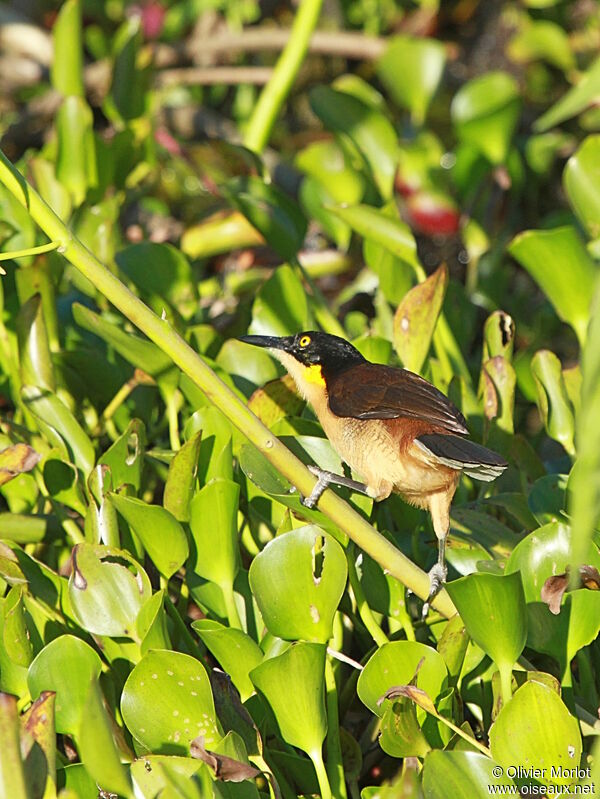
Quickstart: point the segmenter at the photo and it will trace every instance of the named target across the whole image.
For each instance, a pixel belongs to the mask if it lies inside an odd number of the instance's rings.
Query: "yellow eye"
[[[302,337],[299,342],[300,347],[306,347],[310,344],[311,340],[310,336],[306,335],[302,336]]]

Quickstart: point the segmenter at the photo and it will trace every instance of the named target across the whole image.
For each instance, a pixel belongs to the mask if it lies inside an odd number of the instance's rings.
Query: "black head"
[[[300,363],[307,367],[316,365],[320,365],[325,376],[331,376],[365,360],[355,347],[345,340],[339,337],[318,331],[305,331],[292,336],[282,337],[260,336],[243,336],[240,340],[256,346],[281,350],[291,355]]]

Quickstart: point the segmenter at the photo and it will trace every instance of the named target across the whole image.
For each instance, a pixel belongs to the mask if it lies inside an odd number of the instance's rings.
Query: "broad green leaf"
[[[308,217],[314,219],[323,229],[325,233],[336,245],[339,250],[347,251],[350,243],[351,231],[348,225],[331,213],[330,208],[340,202],[331,194],[330,190],[335,182],[322,183],[312,176],[306,176],[302,181],[299,191],[299,199]]]
[[[164,381],[168,384],[176,384],[179,378],[178,371],[173,365],[172,360],[155,344],[126,331],[107,319],[95,313],[84,306],[76,303],[73,306],[73,316],[77,324],[101,338],[131,364],[138,367],[155,378],[160,383]]]
[[[65,221],[69,219],[72,209],[71,199],[68,191],[57,178],[55,172],[54,164],[50,161],[42,157],[35,157],[30,160],[29,164],[36,187],[42,197],[61,219]]]
[[[110,497],[110,501],[140,540],[159,572],[168,579],[181,567],[188,555],[188,542],[184,531],[181,525],[170,512],[160,506],[147,504],[139,499],[119,495],[112,493]]]
[[[97,179],[93,133],[93,117],[91,109],[82,97],[69,95],[63,101],[59,109],[56,120],[58,147],[56,166],[57,179],[69,190],[75,206],[81,205],[85,198],[89,188],[97,185]]]
[[[146,439],[146,432],[143,422],[138,419],[133,419],[129,424],[126,430],[119,437],[99,458],[98,463],[107,465],[110,469],[113,488],[118,491],[123,485],[131,485],[136,492],[140,490],[144,459],[144,454]]]
[[[20,750],[19,721],[16,698],[7,693],[0,693],[0,730],[2,730],[2,744],[0,748],[0,795],[14,799],[29,799],[29,794],[27,788]]]
[[[423,774],[423,788],[425,799],[483,799],[491,795],[491,787],[499,789],[498,795],[504,786],[514,788],[514,782],[503,773],[498,771],[494,761],[477,752],[461,751],[446,751],[436,750],[429,753],[424,761]]]
[[[503,311],[498,310],[493,312],[486,320],[483,331],[484,341],[483,360],[484,362],[497,356],[502,356],[511,362],[514,347],[515,325],[511,316]]]
[[[366,205],[358,205],[346,207],[335,207],[330,210],[347,223],[356,232],[364,238],[382,246],[417,270],[421,268],[418,260],[415,240],[408,226],[398,218],[390,216],[389,212]]]
[[[558,615],[553,614],[546,603],[537,602],[529,603],[527,607],[528,619],[528,632],[527,645],[537,651],[550,655],[556,659],[560,666],[562,679],[566,680],[571,661],[578,651],[596,639],[600,630],[600,592],[580,589],[566,594]]]
[[[512,76],[505,72],[496,71],[485,74],[473,79],[461,87],[454,97],[451,108],[452,119],[460,140],[480,151],[493,165],[505,163],[520,113],[520,101],[517,83]]]
[[[312,109],[328,129],[341,136],[349,138],[362,157],[379,192],[384,200],[391,199],[398,156],[397,136],[390,122],[383,114],[352,95],[323,86],[318,86],[311,91],[309,96]]]
[[[53,44],[54,56],[51,69],[51,79],[53,87],[65,96],[71,95],[84,96],[83,75],[83,57],[82,38],[81,5],[80,0],[67,0],[60,9],[53,27]]]
[[[141,651],[144,655],[151,649],[172,649],[167,624],[167,618],[164,605],[165,590],[160,590],[153,594],[141,608],[136,621],[136,626],[138,637],[141,642]]]
[[[345,203],[353,205],[360,202],[364,194],[365,182],[362,176],[353,168],[343,150],[334,140],[322,140],[311,143],[297,154],[295,160],[295,165],[303,172],[325,187],[331,198],[331,204]]]
[[[595,101],[600,91],[600,57],[598,57],[584,74],[577,84],[564,94],[560,98],[552,107],[534,122],[533,129],[538,132],[543,132],[582,112]]]
[[[98,654],[84,641],[71,635],[62,635],[49,643],[41,650],[30,666],[27,679],[31,696],[35,699],[46,691],[56,692],[55,708],[56,732],[77,735],[84,712],[86,697],[91,681],[99,676],[102,664]]]
[[[301,210],[295,201],[273,184],[268,184],[258,177],[244,176],[233,179],[221,187],[226,198],[232,206],[243,214],[265,239],[268,244],[286,261],[294,261],[303,244],[306,232],[307,222]]]
[[[562,769],[568,770],[579,767],[582,750],[581,736],[577,719],[571,715],[559,696],[547,686],[535,681],[526,681],[515,693],[510,703],[503,707],[490,730],[490,748],[494,760],[506,770],[510,768],[539,769],[536,780],[545,785],[569,785],[574,781],[573,777],[563,777],[560,773]],[[519,784],[530,784],[532,779],[515,780]]]
[[[52,498],[71,508],[84,517],[87,509],[83,490],[80,484],[76,467],[61,457],[59,451],[52,449],[42,462],[41,467],[44,483],[49,494]]]
[[[331,638],[333,619],[345,587],[347,576],[346,560],[341,546],[331,537],[315,526],[309,525],[289,532],[274,539],[254,558],[249,571],[250,586],[258,604],[266,626],[271,634],[287,640],[297,639],[325,643]]]
[[[308,329],[310,317],[305,293],[301,282],[292,268],[288,264],[278,268],[260,289],[253,304],[252,315],[252,322],[248,331],[253,334],[282,336]]]
[[[572,326],[577,335],[581,345],[585,342],[588,322],[590,301],[598,274],[598,270],[588,253],[575,229],[569,225],[548,230],[526,231],[514,238],[507,250],[530,274],[539,285],[551,302],[560,318]]]
[[[419,374],[422,373],[424,363],[430,348],[436,324],[442,308],[448,282],[448,269],[443,263],[434,274],[414,287],[405,295],[397,309],[394,318],[394,343],[396,351],[406,369]]]
[[[593,135],[587,137],[578,149],[569,159],[563,173],[564,186],[571,205],[589,234],[594,239],[600,238],[600,135]]]
[[[126,797],[134,797],[129,773],[121,763],[119,754],[114,741],[110,721],[104,705],[104,699],[97,678],[93,678],[89,686],[84,702],[81,722],[76,737],[80,757],[87,771],[102,789]]]
[[[512,60],[519,62],[528,62],[540,59],[545,61],[561,70],[570,71],[575,65],[575,58],[569,40],[568,35],[564,28],[557,24],[548,20],[537,20],[524,25],[509,42],[507,48],[507,53]]]
[[[130,17],[124,24],[115,38],[117,49],[115,57],[111,90],[111,97],[117,111],[124,120],[133,120],[143,115],[145,104],[146,70],[140,68],[138,63],[139,51],[142,44],[142,33],[138,17]]]
[[[278,370],[274,360],[265,350],[255,347],[250,348],[243,342],[230,338],[221,348],[215,362],[231,375],[236,385],[245,395],[249,395],[256,388],[278,377]]]
[[[116,254],[116,261],[119,268],[138,288],[142,296],[159,298],[168,301],[182,313],[187,316],[197,301],[197,295],[190,265],[183,253],[171,245],[148,242],[130,245]]]
[[[253,392],[248,402],[248,407],[269,429],[277,422],[286,417],[298,416],[306,403],[298,394],[293,379],[289,374],[283,377],[269,382],[265,385]]]
[[[441,42],[423,37],[395,36],[390,41],[384,53],[377,62],[377,74],[393,99],[401,106],[409,110],[414,123],[418,125],[423,124],[428,108],[441,80],[446,60],[446,50]]]
[[[531,368],[537,391],[537,403],[547,432],[550,437],[560,442],[570,455],[574,457],[574,419],[573,410],[567,392],[560,361],[554,353],[548,350],[539,350],[532,359]]]
[[[21,382],[26,385],[35,385],[50,391],[55,391],[56,387],[48,340],[48,336],[43,313],[42,297],[37,292],[21,305],[17,317],[17,331]]]
[[[17,665],[23,667],[28,667],[33,659],[33,648],[30,640],[26,622],[24,603],[24,587],[20,585],[14,585],[9,591],[5,597],[2,610],[4,618],[2,633],[4,648],[10,659]]]
[[[192,623],[192,626],[206,646],[219,663],[225,672],[229,674],[235,686],[240,693],[242,702],[246,701],[254,692],[254,687],[249,677],[249,672],[263,660],[263,654],[258,644],[243,631],[228,627],[210,619],[202,619]]]
[[[461,673],[467,650],[469,639],[464,623],[460,616],[457,614],[449,620],[438,643],[438,652],[442,655],[448,671],[450,685],[455,686]]]
[[[88,436],[69,409],[58,396],[48,390],[29,385],[22,388],[21,395],[27,407],[38,421],[43,432],[50,427],[59,434],[60,438],[67,446],[72,461],[87,477],[95,464],[95,454],[93,445]]]
[[[69,580],[69,596],[75,616],[82,627],[93,634],[136,639],[136,619],[141,608],[151,594],[150,582],[144,570],[127,552],[115,548],[84,543],[76,546],[73,551],[73,571]],[[122,560],[128,565],[120,565]]]
[[[399,699],[386,701],[382,706],[384,712],[381,721],[381,733],[379,739],[379,743],[384,752],[396,758],[411,756],[418,757],[423,757],[429,752],[431,748],[418,722],[415,703],[406,696]]]
[[[190,503],[192,498],[197,477],[198,465],[202,432],[200,431],[182,446],[170,463],[163,498],[163,506],[180,522],[188,522],[190,515]]]
[[[566,514],[565,508],[566,504],[567,476],[559,474],[550,474],[537,479],[532,487],[527,500],[528,506],[540,526],[563,520]]]
[[[153,799],[158,796],[164,795],[162,791],[173,784],[170,778],[173,772],[181,775],[189,781],[199,771],[207,767],[198,760],[187,757],[156,755],[148,755],[133,762],[131,766],[131,777],[136,789],[144,799]],[[207,793],[207,799],[212,798],[213,793]]]
[[[231,480],[215,479],[202,488],[194,497],[190,506],[190,528],[195,546],[195,562],[194,571],[204,579],[214,582],[223,588],[231,590],[240,565],[237,522],[239,495],[239,485]]]
[[[410,685],[417,673],[416,686],[426,692],[434,702],[446,684],[447,672],[443,657],[429,646],[416,641],[396,641],[385,644],[376,651],[366,664],[358,679],[357,692],[360,700],[375,714],[382,718],[384,711],[384,704],[377,703],[389,689],[399,685]]]
[[[447,589],[464,623],[470,637],[500,668],[511,669],[526,644],[527,622],[523,587],[518,573],[505,576],[481,573],[474,573],[448,584]]]
[[[207,748],[212,748],[221,737],[216,720],[214,703],[207,671],[197,659],[184,654],[171,651],[156,650],[147,653],[131,672],[123,689],[121,701],[121,711],[126,725],[132,735],[151,751],[166,754],[189,754],[189,745],[194,738],[202,734]]]
[[[327,731],[327,722],[324,687],[325,645],[301,642],[293,645],[281,655],[268,659],[251,671],[250,678],[255,686],[267,700],[274,714],[282,736],[287,743],[300,748],[313,758],[320,750]]]

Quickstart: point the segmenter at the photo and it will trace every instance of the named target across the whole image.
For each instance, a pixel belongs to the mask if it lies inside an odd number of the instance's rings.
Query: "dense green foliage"
[[[44,44],[55,49],[38,81],[14,78],[0,129],[3,150],[16,164],[0,161],[0,406],[0,796],[12,799],[122,797],[365,799],[487,797],[495,787],[553,793],[570,786],[592,795],[600,783],[600,550],[600,134],[597,6],[583,2],[340,2],[336,25],[314,0],[269,11],[293,29],[283,54],[251,53],[234,36],[238,26],[270,20],[255,0],[178,0],[140,4],[71,0],[15,34],[2,10],[10,57],[44,61]],[[466,417],[472,436],[503,454],[510,468],[492,485],[462,480],[453,505],[448,586],[424,621],[420,612],[437,546],[428,516],[393,497],[380,504],[340,489],[351,507],[325,494],[317,510],[303,508],[297,489],[312,485],[302,462],[341,472],[343,465],[288,377],[268,354],[237,341],[245,333],[282,335],[316,327],[346,337],[369,359],[418,371],[450,396]],[[251,85],[258,67],[277,63],[262,91]],[[326,34],[316,54],[305,51],[318,19]],[[224,51],[232,64],[227,79],[217,70]]]

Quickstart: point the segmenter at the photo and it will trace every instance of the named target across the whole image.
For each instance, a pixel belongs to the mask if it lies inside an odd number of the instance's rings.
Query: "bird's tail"
[[[496,453],[482,445],[455,435],[433,433],[420,435],[415,441],[426,452],[440,463],[454,469],[460,469],[472,478],[482,481],[491,481],[498,477],[508,466],[507,462]]]

